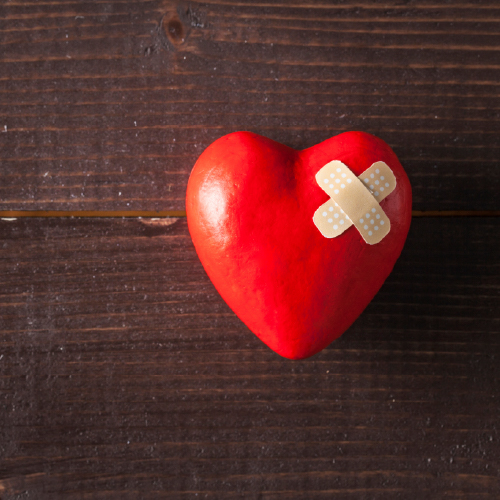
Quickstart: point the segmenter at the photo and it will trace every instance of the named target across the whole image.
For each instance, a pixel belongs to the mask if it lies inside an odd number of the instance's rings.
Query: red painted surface
[[[187,187],[187,213],[189,229],[199,257],[208,275],[223,298],[243,322],[267,345],[282,356],[293,359],[305,358],[318,352],[343,333],[361,313],[377,292],[391,271],[403,247],[411,221],[411,188],[407,176],[393,151],[382,140],[363,132],[347,132],[302,151],[297,151],[266,138],[249,132],[238,132],[222,137],[207,148],[195,164]],[[379,244],[367,245],[354,225],[337,238],[328,239],[322,236],[312,220],[315,210],[328,199],[328,195],[316,184],[315,173],[331,160],[342,160],[357,176],[378,160],[385,161],[396,175],[397,188],[380,204],[392,223],[390,232]]]

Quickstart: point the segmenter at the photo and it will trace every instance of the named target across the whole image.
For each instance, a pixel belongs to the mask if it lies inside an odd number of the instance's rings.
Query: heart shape
[[[364,132],[346,132],[307,149],[298,151],[264,137],[248,132],[237,132],[222,137],[209,146],[197,160],[188,183],[186,204],[188,225],[194,245],[205,270],[222,297],[242,321],[266,344],[283,357],[294,359],[309,357],[320,351],[343,333],[363,311],[389,275],[403,247],[411,221],[411,187],[405,172],[393,151],[380,139]],[[390,231],[378,244],[368,245],[355,227],[351,227],[337,237],[325,238],[312,221],[314,212],[330,198],[316,181],[315,175],[325,165],[334,160],[342,161],[358,177],[375,162],[383,161],[390,167],[396,179],[396,189],[379,204],[390,221]]]

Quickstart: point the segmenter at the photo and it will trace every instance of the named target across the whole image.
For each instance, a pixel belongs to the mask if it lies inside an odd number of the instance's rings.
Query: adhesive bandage
[[[375,163],[358,177],[341,161],[335,160],[322,167],[316,174],[316,180],[320,187],[332,198],[318,208],[313,217],[313,221],[324,237],[329,238],[337,237],[354,224],[367,244],[373,245],[381,241],[388,233],[390,229],[390,220],[378,204],[396,188],[396,179],[392,171],[387,164],[381,161]]]

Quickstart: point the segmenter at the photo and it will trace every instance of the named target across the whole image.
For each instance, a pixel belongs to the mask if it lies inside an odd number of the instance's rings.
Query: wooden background
[[[500,379],[499,302],[500,5],[493,0],[466,1],[222,0],[195,2],[116,0],[0,0],[0,499],[120,498],[297,499],[500,499]],[[300,150],[346,130],[363,130],[378,135],[393,147],[412,180],[415,216],[403,254],[379,294],[345,335],[319,354],[305,361],[287,361],[267,349],[236,317],[217,294],[196,257],[183,215],[186,181],[197,156],[217,137],[236,130],[252,130]]]

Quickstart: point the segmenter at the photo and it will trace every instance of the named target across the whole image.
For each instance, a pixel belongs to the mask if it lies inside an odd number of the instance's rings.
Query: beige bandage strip
[[[375,163],[358,177],[342,162],[335,160],[322,167],[316,175],[316,179],[321,188],[332,198],[318,208],[313,217],[313,221],[325,238],[332,238],[340,235],[353,224],[359,231],[366,243],[373,245],[381,241],[388,233],[390,229],[390,221],[380,206],[379,203],[396,188],[396,180],[393,173],[386,163],[380,161]]]

